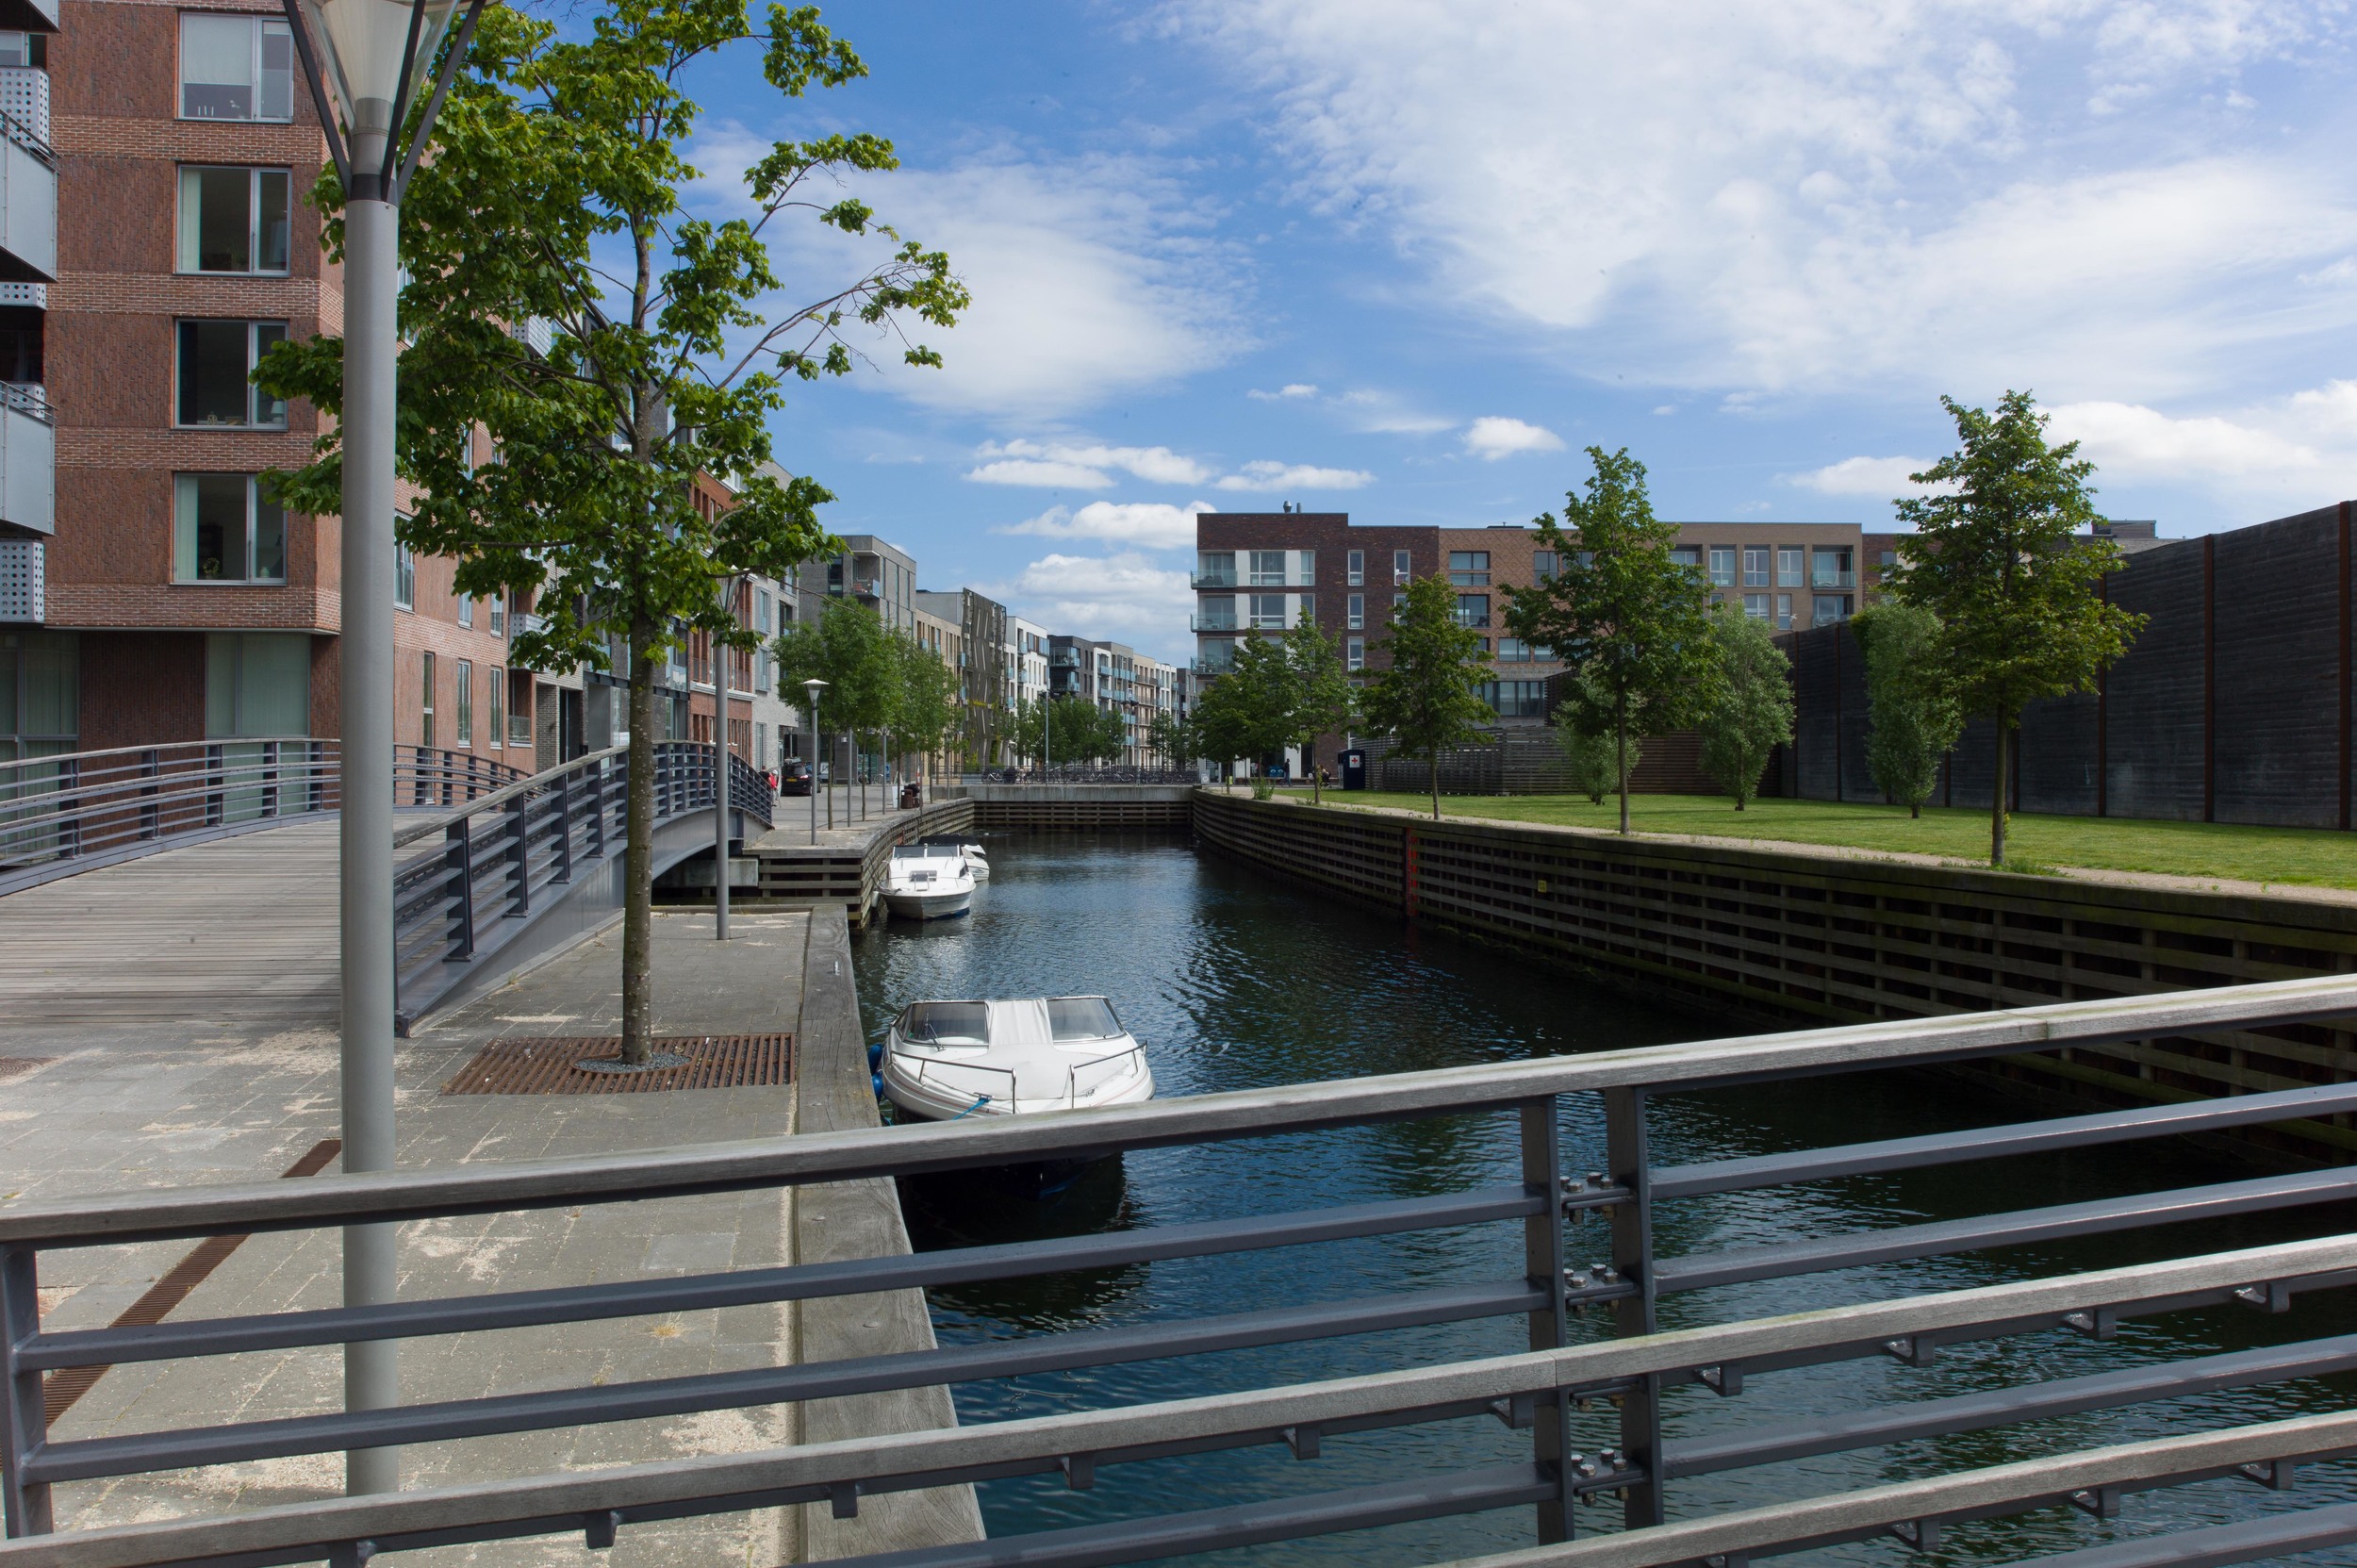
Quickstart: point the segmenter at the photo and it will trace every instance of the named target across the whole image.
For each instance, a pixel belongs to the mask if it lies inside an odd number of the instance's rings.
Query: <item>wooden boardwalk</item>
[[[0,897],[0,1036],[9,1055],[35,1053],[41,1035],[70,1023],[79,1033],[169,1022],[182,1026],[216,1023],[234,1030],[335,1026],[338,1010],[338,826],[329,818],[169,850]]]

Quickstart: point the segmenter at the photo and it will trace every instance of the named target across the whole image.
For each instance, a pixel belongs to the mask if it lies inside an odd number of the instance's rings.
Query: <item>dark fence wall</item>
[[[2112,602],[2150,619],[2127,654],[2106,673],[2097,692],[2036,702],[2024,713],[2006,784],[2013,809],[2043,813],[2336,828],[2350,827],[2352,696],[2351,503],[2135,553],[2105,584]],[[1816,800],[1881,800],[1865,761],[1870,724],[1862,652],[1847,625],[1799,632],[1781,639],[1794,662],[1796,733],[1777,770],[1783,793]],[[1986,718],[1970,722],[1940,775],[1934,802],[1985,809],[1991,801],[1992,734]]]

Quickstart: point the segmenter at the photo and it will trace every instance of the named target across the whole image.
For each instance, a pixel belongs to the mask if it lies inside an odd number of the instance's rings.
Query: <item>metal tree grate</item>
[[[632,1094],[677,1090],[783,1085],[791,1080],[791,1035],[783,1033],[751,1035],[660,1037],[651,1043],[651,1053],[684,1058],[680,1065],[632,1072],[582,1068],[582,1062],[619,1063],[619,1040],[606,1036],[507,1038],[491,1042],[442,1086],[443,1095]]]

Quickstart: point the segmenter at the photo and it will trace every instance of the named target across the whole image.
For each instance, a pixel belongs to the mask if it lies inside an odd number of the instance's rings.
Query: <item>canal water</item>
[[[1720,1015],[1635,1001],[1524,955],[1441,935],[1195,850],[1182,835],[1041,834],[991,836],[992,874],[964,920],[872,929],[854,948],[863,1011],[872,1035],[912,999],[1105,994],[1146,1047],[1162,1097],[1692,1040],[1741,1031]],[[919,1249],[1437,1194],[1515,1180],[1518,1152],[1510,1116],[1444,1118],[1127,1155],[1044,1206],[986,1193],[968,1180],[904,1183],[903,1199]],[[934,1291],[929,1299],[945,1344],[1178,1319],[1520,1277],[1518,1222]],[[1732,1401],[1689,1385],[1666,1396],[1673,1439],[2356,1330],[2346,1292],[2304,1298],[2285,1319],[2228,1308],[2126,1324],[2109,1344],[2047,1334],[1950,1348],[1924,1369],[1877,1360],[1758,1376]],[[1664,1204],[1656,1223],[1664,1254],[1699,1252],[2247,1177],[2251,1168],[2181,1143],[2128,1146]],[[1113,1467],[1086,1494],[1046,1477],[995,1481],[979,1490],[993,1536],[1212,1507],[1528,1460],[1528,1436],[1481,1419],[1331,1439],[1312,1462],[1273,1447]],[[1673,1519],[2050,1453],[2345,1407],[2357,1380],[2336,1378],[2211,1395],[1673,1483]],[[1658,1165],[2019,1121],[2035,1112],[1947,1077],[1891,1073],[1660,1098],[1650,1114]],[[1036,1377],[955,1389],[961,1419],[973,1423],[1188,1396],[1522,1351],[1518,1317]],[[1877,1299],[2289,1239],[2348,1225],[2346,1212],[2321,1210],[1863,1269],[1670,1296],[1661,1305],[1665,1328]],[[2132,1496],[2115,1526],[2059,1510],[1952,1528],[1942,1560],[1989,1563],[2357,1495],[2349,1465],[2325,1465],[2283,1495],[2225,1480]],[[1530,1544],[1530,1512],[1515,1509],[1212,1555],[1241,1564],[1424,1563]],[[1600,1106],[1573,1096],[1563,1114],[1573,1170],[1603,1168]],[[1906,1554],[1891,1542],[1836,1548],[1810,1561],[1886,1562]],[[1592,1453],[1616,1443],[1602,1408],[1574,1424],[1574,1447]],[[1600,1224],[1573,1230],[1575,1260],[1605,1255]],[[1582,1508],[1581,1531],[1617,1527],[1616,1506]],[[1584,1338],[1609,1334],[1600,1312],[1574,1324]]]

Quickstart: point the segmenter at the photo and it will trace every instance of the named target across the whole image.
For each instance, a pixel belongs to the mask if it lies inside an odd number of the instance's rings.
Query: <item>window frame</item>
[[[1448,553],[1447,562],[1448,576],[1452,586],[1463,587],[1488,587],[1491,582],[1490,553],[1486,551],[1453,551]]]
[[[1345,586],[1362,586],[1364,583],[1365,568],[1365,552],[1361,550],[1349,550],[1345,557]]]
[[[1747,589],[1771,587],[1773,571],[1773,547],[1747,545],[1741,549],[1741,586]]]
[[[415,552],[395,535],[394,601],[397,608],[415,611]]]
[[[1738,548],[1733,546],[1718,545],[1707,548],[1707,580],[1712,587],[1729,587],[1737,585],[1739,570]]]
[[[288,400],[272,399],[251,380],[263,351],[259,335],[266,329],[275,329],[281,343],[288,338],[290,322],[283,319],[180,317],[173,319],[173,428],[180,430],[259,430],[281,431],[289,428]],[[192,421],[187,419],[189,364],[187,359],[190,328],[215,325],[242,325],[245,338],[244,371],[241,377],[245,397],[245,420],[235,423],[209,421]],[[265,401],[276,404],[275,419],[256,418]]]
[[[175,120],[206,124],[290,124],[295,120],[296,77],[299,68],[295,59],[291,29],[285,18],[255,13],[184,9],[179,12],[179,25],[175,33]],[[190,112],[188,25],[198,18],[209,22],[229,18],[246,22],[250,27],[249,61],[252,72],[245,84],[252,94],[255,112],[245,115],[199,114]],[[261,113],[270,93],[266,41],[274,36],[285,40],[288,53],[285,87],[285,114]],[[201,86],[226,87],[227,83],[206,83]]]
[[[472,688],[472,662],[465,657],[454,660],[454,749],[472,749],[473,693]]]
[[[1362,592],[1346,595],[1345,605],[1345,630],[1363,630],[1365,623],[1365,597]]]
[[[1402,549],[1393,551],[1393,578],[1395,586],[1405,585],[1412,581],[1412,555],[1410,551]]]
[[[245,276],[280,277],[291,275],[292,215],[297,200],[291,166],[265,164],[253,165],[190,162],[176,165],[175,275],[187,276],[241,277]],[[250,264],[244,269],[217,269],[188,265],[190,242],[189,225],[193,215],[201,237],[201,210],[191,215],[190,176],[211,172],[241,172],[247,176],[247,253]],[[261,183],[267,175],[278,175],[285,183],[285,205],[282,220],[286,226],[285,258],[275,267],[260,265],[265,237]]]
[[[270,504],[260,494],[257,474],[194,470],[173,472],[172,566],[169,581],[175,586],[284,586],[288,580],[289,545],[287,512],[276,506],[278,574],[261,575],[263,507]],[[181,572],[183,561],[195,561],[193,531],[198,525],[191,503],[199,481],[224,478],[242,479],[244,499],[242,574],[236,576],[207,577]]]
[[[1461,629],[1484,630],[1492,626],[1490,602],[1491,597],[1487,592],[1475,594],[1460,593],[1456,596],[1456,624]],[[1469,605],[1478,602],[1477,619],[1469,619]]]
[[[420,745],[426,750],[437,749],[436,734],[436,693],[437,678],[436,652],[430,649],[421,652],[421,686]]]
[[[1775,580],[1776,588],[1804,588],[1807,586],[1807,563],[1805,547],[1794,546],[1780,546],[1776,549]]]
[[[506,744],[505,687],[506,684],[505,670],[500,667],[489,667],[486,692],[488,700],[487,750],[502,750]]]
[[[1366,639],[1362,636],[1345,637],[1344,652],[1345,671],[1357,671],[1365,668],[1365,647]]]

